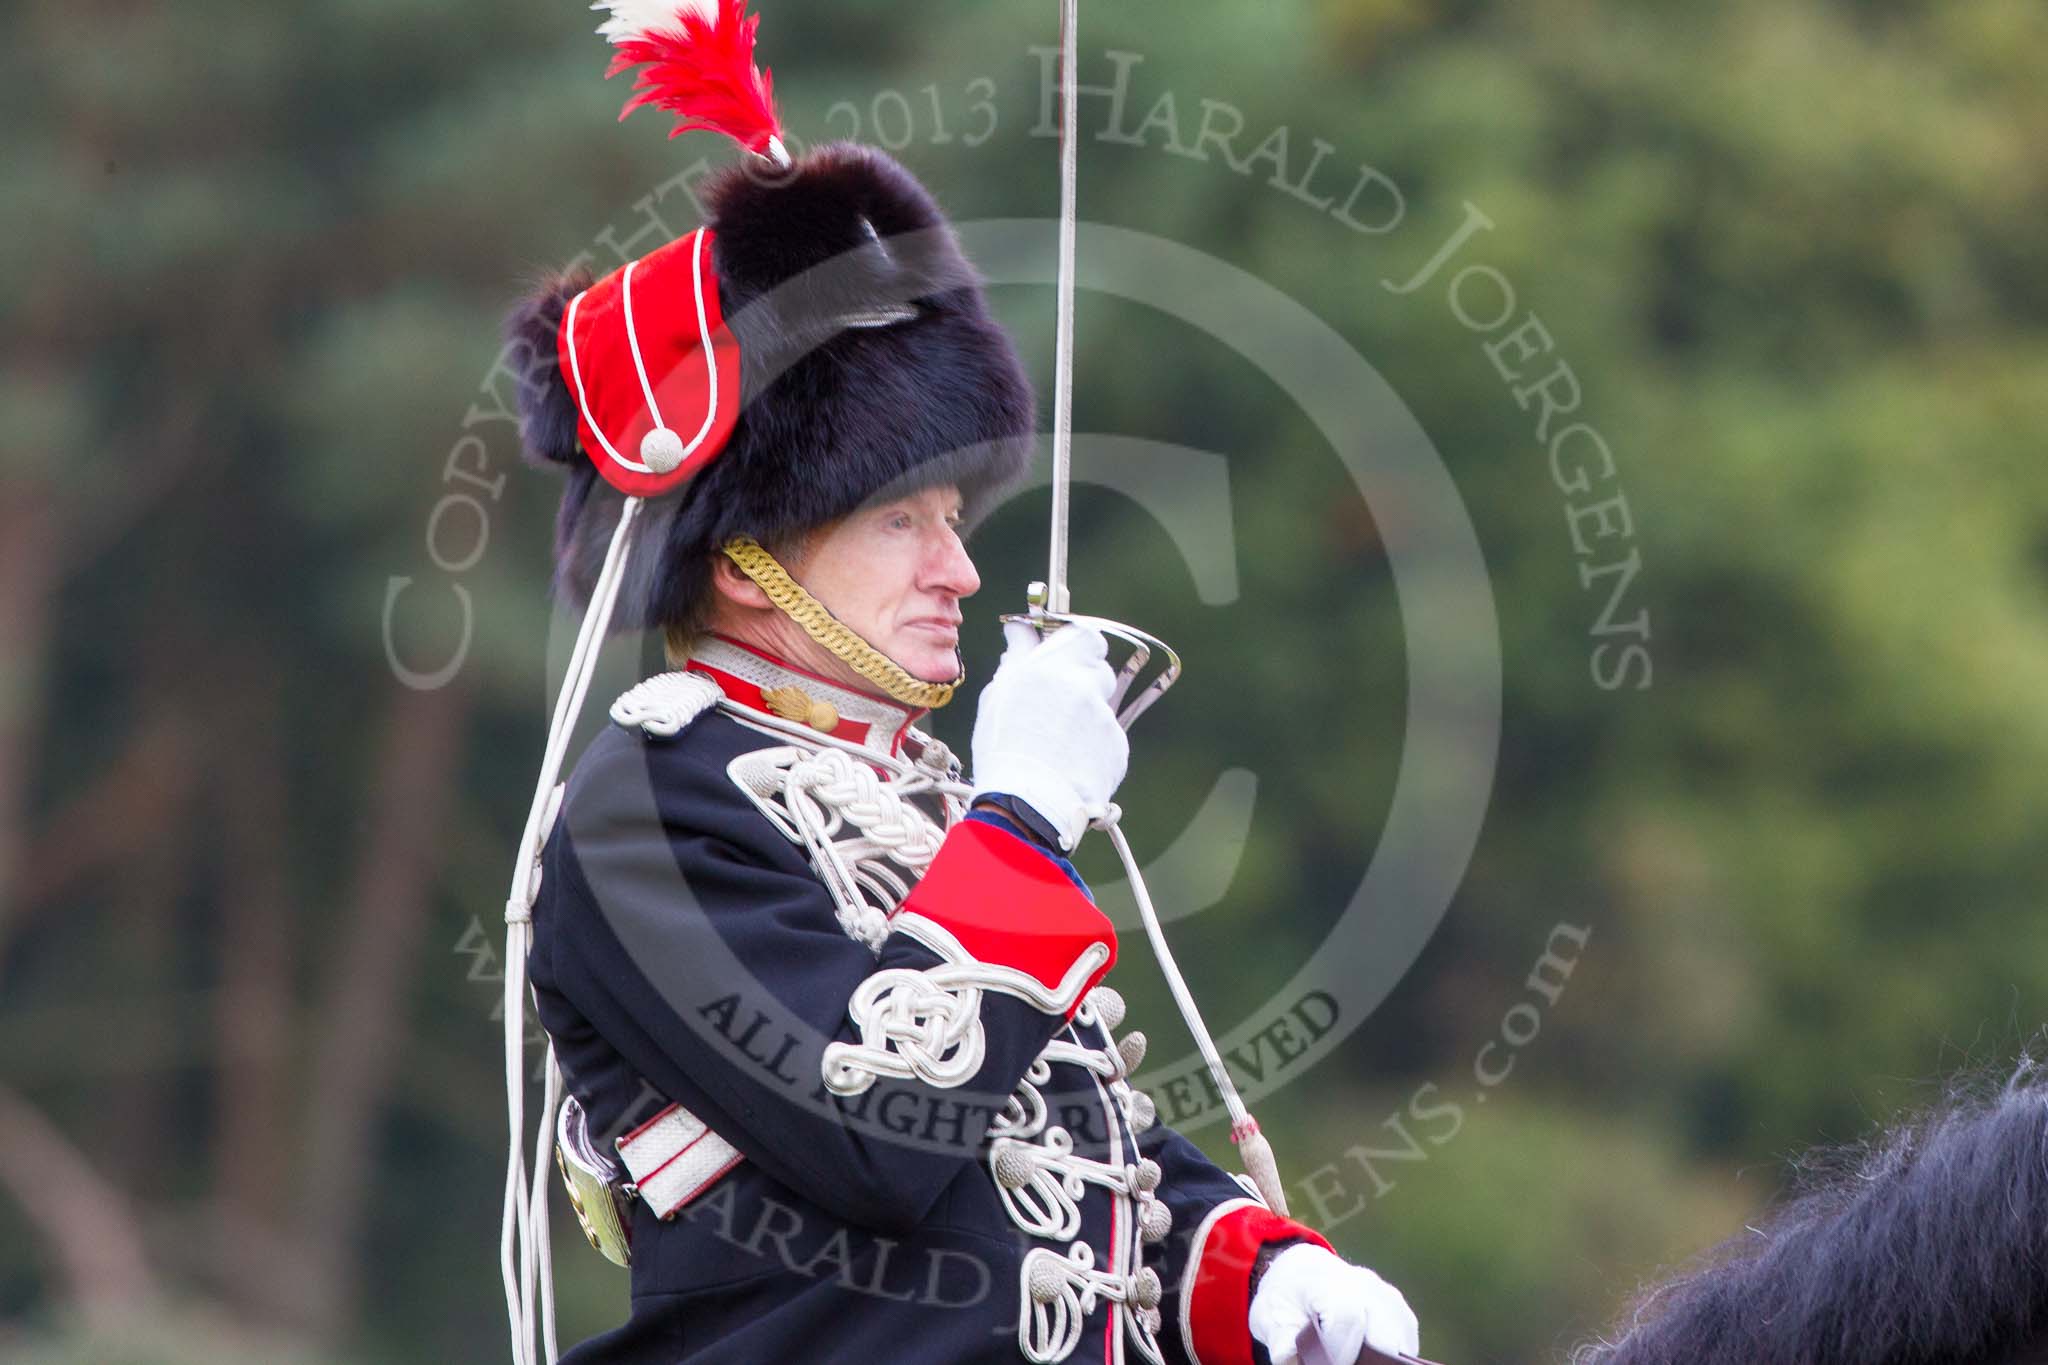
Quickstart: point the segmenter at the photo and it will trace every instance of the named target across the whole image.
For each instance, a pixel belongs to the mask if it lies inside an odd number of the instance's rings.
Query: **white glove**
[[[1249,1331],[1265,1346],[1274,1365],[1354,1365],[1364,1345],[1387,1354],[1419,1354],[1419,1322],[1400,1292],[1371,1270],[1349,1264],[1321,1246],[1303,1242],[1276,1254],[1258,1285],[1249,1312]]]
[[[1066,624],[1041,640],[1035,627],[1019,621],[1004,626],[1008,649],[980,697],[971,742],[975,794],[1002,793],[1025,801],[1059,832],[1063,852],[1074,849],[1091,818],[1107,805],[1127,770],[1129,741],[1108,703],[1116,679],[1106,660],[1107,644],[1099,630]]]

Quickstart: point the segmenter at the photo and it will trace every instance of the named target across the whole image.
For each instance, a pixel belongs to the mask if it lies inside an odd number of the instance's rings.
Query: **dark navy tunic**
[[[1141,1264],[1159,1275],[1157,1351],[1169,1362],[1252,1360],[1243,1324],[1252,1255],[1261,1244],[1313,1234],[1269,1214],[1179,1134],[1133,1122],[1123,1077],[1101,1075],[1114,1039],[1092,1005],[1069,1017],[998,988],[973,990],[982,1052],[970,1079],[938,1086],[914,1075],[880,1075],[859,1095],[835,1095],[823,1082],[827,1046],[863,1041],[848,1001],[876,973],[931,973],[948,959],[912,932],[890,932],[877,950],[849,935],[811,859],[734,781],[735,758],[791,739],[749,725],[729,701],[666,738],[614,723],[595,739],[576,766],[544,853],[530,964],[535,999],[567,1080],[602,1145],[677,1101],[739,1150],[743,1160],[667,1221],[633,1200],[630,1319],[567,1353],[574,1365],[709,1365],[713,1362],[1016,1362],[1033,1357],[1089,1362],[1148,1359],[1148,1335],[1112,1294],[1084,1295],[1089,1267],[1133,1292]],[[1025,872],[991,876],[960,922],[1000,923],[1008,902],[1042,904],[1072,868],[1011,832],[962,823],[950,832],[924,884],[968,837]],[[1050,1238],[1023,1227],[993,1169],[991,1127],[1006,1121],[1032,1141],[1009,1158],[1051,1156],[1055,1183],[1078,1189],[1079,1232]],[[1172,1228],[1157,1242],[1141,1236],[1142,1200],[1096,1180],[1060,1181],[1063,1141],[1091,1169],[1155,1180]],[[1088,1308],[1075,1329],[1033,1324],[1028,1256],[1047,1294],[1059,1280]],[[1078,892],[1072,914],[1100,913]],[[924,905],[934,919],[950,922],[947,905]],[[943,896],[962,900],[956,873]]]

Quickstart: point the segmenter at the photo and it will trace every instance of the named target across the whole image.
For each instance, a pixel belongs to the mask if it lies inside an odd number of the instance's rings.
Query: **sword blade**
[[[1074,333],[1074,296],[1077,163],[1077,0],[1062,0],[1061,65],[1062,118],[1061,125],[1061,209],[1059,225],[1053,444],[1052,504],[1046,608],[1054,612],[1069,611],[1068,568],[1068,538]]]

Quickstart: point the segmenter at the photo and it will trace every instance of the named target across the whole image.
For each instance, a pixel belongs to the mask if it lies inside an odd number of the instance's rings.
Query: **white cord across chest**
[[[1128,1074],[1142,1054],[1142,1034],[1113,1046],[1110,1032],[1123,1017],[1122,999],[1106,987],[1092,991],[1074,1021],[1103,1045],[1088,1046],[1076,1030],[1047,1044],[990,1130],[987,1166],[1009,1220],[1032,1238],[1067,1244],[1064,1252],[1034,1247],[1021,1266],[1018,1346],[1033,1365],[1056,1365],[1076,1350],[1084,1320],[1105,1301],[1125,1330],[1117,1335],[1148,1365],[1159,1363],[1161,1280],[1142,1263],[1139,1246],[1163,1241],[1172,1220],[1156,1193],[1161,1169],[1151,1160],[1100,1160],[1080,1155],[1068,1130],[1050,1122],[1042,1092],[1057,1062],[1091,1073],[1111,1123],[1113,1151],[1152,1122],[1152,1104],[1128,1085]],[[743,753],[728,765],[728,776],[778,830],[802,849],[832,897],[841,929],[876,952],[892,929],[892,917],[938,852],[946,829],[910,798],[930,793],[945,799],[947,824],[957,821],[965,792],[944,748],[931,743],[918,763],[834,742],[802,727],[749,712],[734,718],[792,742]],[[828,1046],[823,1080],[836,1094],[860,1094],[882,1076],[914,1078],[943,1089],[963,1085],[979,1071],[985,1054],[980,995],[1003,984],[989,966],[955,959],[938,945],[947,961],[929,970],[883,970],[867,978],[847,1004],[862,1041]],[[1122,1211],[1123,1231],[1112,1238],[1105,1266],[1081,1234],[1083,1193],[1091,1186],[1105,1191]]]
[[[727,772],[737,786],[784,835],[803,847],[834,900],[841,927],[852,937],[877,951],[889,931],[888,918],[932,861],[944,839],[945,830],[907,797],[934,788],[935,776],[912,768],[884,777],[865,758],[841,749],[786,745],[751,751],[733,760]]]

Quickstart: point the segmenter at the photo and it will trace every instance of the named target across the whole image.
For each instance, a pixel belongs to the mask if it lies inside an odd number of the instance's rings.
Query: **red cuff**
[[[1220,1204],[1198,1230],[1190,1248],[1182,1293],[1181,1324],[1184,1344],[1195,1365],[1253,1365],[1253,1344],[1248,1322],[1251,1299],[1251,1275],[1259,1249],[1267,1244],[1301,1238],[1329,1250],[1331,1244],[1310,1228],[1274,1213],[1252,1200]]]
[[[1015,976],[1015,990],[1042,1009],[1070,1017],[1087,991],[1100,981],[1115,961],[1117,936],[1109,920],[1054,860],[1015,834],[980,821],[963,821],[953,827],[922,879],[911,891],[896,917],[895,926],[921,939],[951,961],[961,955]],[[922,931],[919,919],[938,928],[957,945],[960,955]]]

